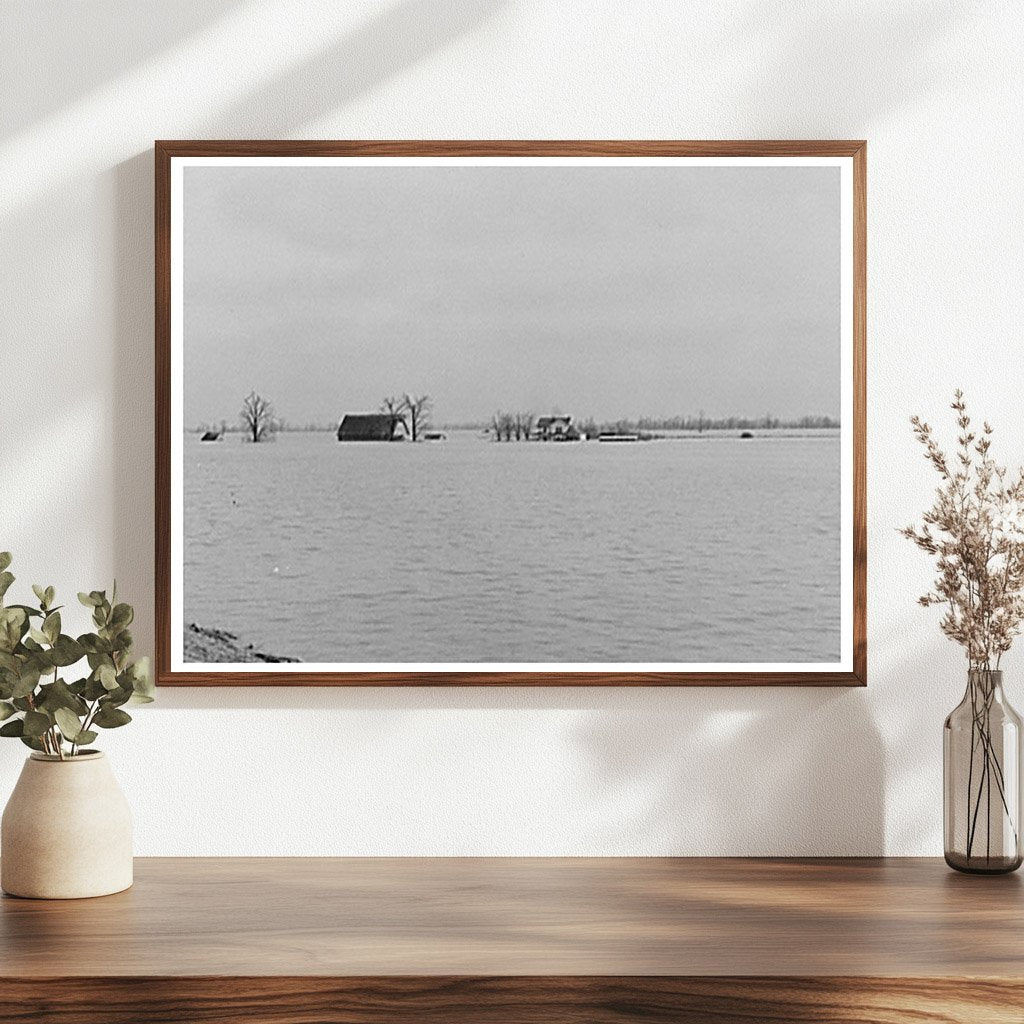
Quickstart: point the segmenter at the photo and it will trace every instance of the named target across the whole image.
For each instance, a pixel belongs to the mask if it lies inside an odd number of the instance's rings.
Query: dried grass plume
[[[937,576],[932,589],[918,599],[923,606],[941,606],[944,610],[940,625],[944,635],[964,646],[971,669],[998,670],[1002,654],[1009,650],[1024,621],[1024,467],[1008,480],[1007,468],[996,464],[989,454],[993,429],[985,422],[980,434],[973,430],[962,392],[958,389],[951,407],[956,414],[959,433],[956,451],[948,456],[935,442],[931,426],[915,415],[911,420],[915,436],[925,448],[925,455],[941,477],[933,506],[923,514],[920,525],[904,527],[900,532],[936,560]]]

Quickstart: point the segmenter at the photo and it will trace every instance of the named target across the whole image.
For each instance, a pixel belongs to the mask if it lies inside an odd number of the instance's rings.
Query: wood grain
[[[201,1021],[222,1024],[527,1024],[790,1024],[1021,1024],[1024,993],[1019,983],[1002,980],[963,980],[847,978],[823,979],[549,977],[507,978],[192,978],[127,978],[39,980],[0,979],[0,1006],[5,1024],[172,1024]]]
[[[222,140],[157,140],[154,145],[157,151],[172,156],[293,156],[299,157],[366,156],[519,156],[580,157],[620,156],[756,157],[761,156],[843,156],[856,157],[865,150],[865,140],[233,140]]]
[[[397,1022],[616,1024],[631,1021],[731,1024],[764,1022],[1020,1024],[1024,1017],[1024,894],[1019,875],[982,877],[952,874],[940,860],[520,859],[144,859],[137,862],[137,885],[127,892],[95,900],[51,902],[4,898],[0,903],[0,1020],[88,1024],[148,1024],[183,1020],[271,1024]]]
[[[163,140],[155,142],[156,464],[155,487],[156,521],[156,672],[158,685],[207,686],[663,686],[861,686],[866,685],[867,643],[866,413],[866,143],[862,140],[707,140],[703,141],[557,140],[335,140]],[[653,157],[836,156],[853,158],[853,303],[853,442],[854,446],[853,515],[853,666],[850,672],[741,672],[719,673],[681,672],[455,672],[451,673],[375,672],[171,672],[170,658],[170,434],[171,357],[170,344],[170,159],[189,156],[446,156]]]
[[[1013,977],[1024,974],[1024,892],[1019,875],[977,877],[952,873],[939,859],[789,860],[578,858],[215,858],[137,860],[136,885],[124,893],[89,901],[0,900],[0,950],[7,973],[21,976],[106,975],[457,976],[551,975]]]

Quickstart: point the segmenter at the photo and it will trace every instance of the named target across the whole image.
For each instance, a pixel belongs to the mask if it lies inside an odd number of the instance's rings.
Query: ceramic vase
[[[128,805],[103,752],[89,751],[62,760],[52,755],[33,753],[25,763],[0,823],[0,887],[10,895],[43,899],[70,899],[108,895],[131,887],[133,879],[132,822]]]

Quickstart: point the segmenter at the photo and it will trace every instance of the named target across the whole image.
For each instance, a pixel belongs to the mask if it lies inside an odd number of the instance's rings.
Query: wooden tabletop
[[[4,974],[23,977],[352,976],[772,976],[951,977],[1024,978],[1024,891],[1021,876],[970,876],[954,873],[934,859],[315,859],[138,859],[134,888],[119,895],[90,900],[50,902],[5,898],[0,902],[0,953]]]

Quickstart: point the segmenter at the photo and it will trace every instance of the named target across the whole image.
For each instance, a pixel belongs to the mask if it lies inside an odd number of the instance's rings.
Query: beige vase
[[[51,755],[33,753],[25,763],[0,823],[0,887],[10,895],[45,899],[69,899],[107,895],[130,888],[133,878],[132,825],[129,806],[103,752],[90,751],[62,761]]]

